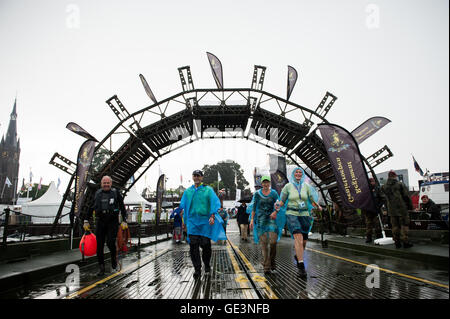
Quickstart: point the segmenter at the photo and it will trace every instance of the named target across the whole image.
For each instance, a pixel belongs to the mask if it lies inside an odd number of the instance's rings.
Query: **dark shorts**
[[[302,233],[304,241],[308,239],[308,235],[312,227],[313,219],[312,217],[308,216],[297,216],[286,214],[286,220],[289,231],[289,232],[293,235],[297,233]]]

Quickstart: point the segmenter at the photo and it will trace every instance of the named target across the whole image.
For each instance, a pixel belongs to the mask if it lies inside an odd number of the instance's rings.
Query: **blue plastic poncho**
[[[229,217],[229,215],[226,209],[222,208],[220,209],[219,210],[219,214],[224,222],[224,226],[227,226]]]
[[[198,235],[210,238],[214,241],[223,240],[227,240],[223,226],[223,221],[218,212],[221,206],[219,199],[211,187],[202,184],[197,188],[193,185],[186,190],[183,195],[180,204],[180,208],[185,210],[184,211],[183,219],[187,229],[187,240],[189,243],[189,235]],[[209,225],[209,219],[212,214],[215,214],[215,222],[213,225]]]
[[[266,196],[262,193],[262,188],[254,194],[252,201],[249,205],[250,212],[254,210],[255,212],[253,230],[254,242],[259,244],[259,237],[265,233],[272,232],[277,233],[278,235],[277,241],[280,240],[282,233],[286,220],[285,213],[285,209],[281,209],[277,214],[277,218],[274,220],[270,219],[270,215],[275,211],[275,204],[279,199],[278,193],[274,190],[272,188],[270,194]]]
[[[179,207],[175,208],[170,216],[171,220],[173,218],[174,220],[173,227],[182,227],[182,220],[181,213],[182,209]]]
[[[292,172],[289,181],[290,183],[285,186],[282,191],[281,196],[281,201],[285,200],[283,207],[286,211],[287,210],[289,199],[286,195],[289,191],[296,190],[300,195],[298,200],[303,200],[306,204],[306,210],[308,214],[311,218],[311,224],[307,232],[309,233],[313,225],[312,212],[311,212],[314,207],[312,204],[313,202],[318,203],[318,193],[314,187],[305,182],[306,175],[304,171],[301,167],[296,167]],[[299,169],[302,173],[302,177],[298,183],[295,177],[295,173]],[[291,203],[291,206],[298,206],[298,203]]]

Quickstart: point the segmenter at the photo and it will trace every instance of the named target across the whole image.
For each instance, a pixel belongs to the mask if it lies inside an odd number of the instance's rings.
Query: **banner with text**
[[[97,139],[90,134],[80,126],[77,124],[73,122],[69,122],[66,126],[66,128],[75,133],[79,135],[88,139],[91,139],[97,142],[98,142]]]
[[[319,124],[318,128],[320,132],[337,181],[338,187],[343,200],[346,206],[355,209],[361,209],[369,211],[376,211],[371,191],[369,187],[369,182],[367,174],[363,164],[358,146],[353,136],[346,130],[338,125],[330,124]]]
[[[80,214],[81,207],[84,199],[85,192],[88,175],[89,169],[91,165],[94,153],[96,141],[90,139],[85,141],[80,148],[77,159],[77,164],[75,184],[75,202],[74,213],[77,218]]]
[[[210,63],[210,64],[215,81],[218,88],[221,89],[223,88],[223,76],[222,65],[219,59],[214,55],[208,52],[207,51],[207,56]]]
[[[165,187],[165,176],[163,173],[159,178],[157,183],[156,194],[156,217],[156,224],[159,225],[162,207],[163,198]]]
[[[389,119],[382,117],[372,117],[363,123],[359,126],[351,133],[355,139],[358,144],[360,144],[379,130],[386,125],[391,122]]]

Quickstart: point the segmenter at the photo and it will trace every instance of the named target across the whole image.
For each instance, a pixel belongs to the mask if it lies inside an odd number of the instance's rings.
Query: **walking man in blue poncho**
[[[218,212],[221,206],[220,201],[212,188],[202,184],[203,178],[203,172],[200,170],[196,170],[192,173],[194,184],[185,191],[180,202],[180,208],[184,210],[184,220],[187,230],[187,240],[190,246],[190,254],[194,269],[194,279],[199,279],[201,274],[202,260],[205,267],[205,273],[209,274],[211,270],[210,264],[211,254],[211,239],[216,242],[219,240],[226,240],[225,232],[222,225],[223,221]],[[202,253],[200,257],[200,246],[202,249]]]

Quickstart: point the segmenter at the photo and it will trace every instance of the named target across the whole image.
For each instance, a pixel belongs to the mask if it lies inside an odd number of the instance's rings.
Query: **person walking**
[[[369,178],[369,187],[372,192],[374,200],[375,206],[376,211],[369,211],[365,210],[364,212],[366,223],[366,243],[371,243],[373,239],[372,236],[374,227],[375,228],[376,238],[382,238],[382,233],[381,226],[378,219],[378,215],[381,209],[381,203],[382,201],[380,195],[380,189],[376,183],[375,178]]]
[[[264,176],[261,178],[262,188],[256,192],[253,197],[253,206],[251,214],[250,229],[253,230],[254,237],[254,241],[257,245],[259,242],[262,252],[264,273],[268,274],[272,271],[276,269],[276,265],[275,261],[276,255],[276,248],[277,242],[281,236],[281,233],[284,226],[284,214],[279,214],[278,216],[279,211],[275,209],[275,204],[279,199],[278,193],[273,189],[270,188],[271,182],[269,176]]]
[[[126,221],[126,210],[124,205],[123,198],[119,191],[112,187],[112,180],[110,176],[104,176],[101,180],[101,187],[95,194],[93,204],[89,209],[84,219],[83,227],[85,231],[90,230],[90,225],[89,221],[92,217],[94,210],[97,220],[96,227],[97,251],[97,255],[99,267],[99,271],[98,276],[102,276],[105,274],[104,251],[105,241],[111,254],[111,263],[112,271],[117,271],[116,240],[119,224],[119,211],[122,217],[121,227],[124,229],[128,228]]]
[[[203,184],[203,172],[200,170],[195,170],[192,174],[194,184],[184,192],[180,203],[180,208],[184,210],[183,218],[187,229],[187,240],[190,246],[190,255],[194,268],[194,279],[199,279],[201,274],[202,264],[202,259],[205,267],[205,273],[209,274],[211,270],[210,265],[210,261],[212,252],[211,247],[211,239],[216,242],[220,240],[226,240],[225,232],[222,225],[223,221],[218,212],[221,206],[220,201],[212,188]],[[200,246],[202,250],[202,254],[200,257]]]
[[[229,215],[226,209],[222,207],[222,208],[219,209],[219,214],[223,221],[223,226],[225,234],[226,234],[226,230],[228,222],[229,216]],[[221,244],[225,245],[227,241],[223,240],[222,239]]]
[[[242,203],[241,206],[238,207],[238,211],[236,217],[237,221],[240,231],[240,238],[244,241],[248,241],[248,234],[249,216],[250,215],[246,213],[247,207],[246,203]]]
[[[306,275],[306,271],[303,257],[307,242],[309,233],[313,224],[312,209],[314,208],[322,211],[321,207],[318,203],[318,195],[316,190],[309,184],[305,183],[305,173],[301,167],[297,167],[292,171],[290,182],[286,184],[281,192],[281,200],[279,204],[280,207],[285,207],[286,211],[286,221],[291,236],[294,240],[294,247],[296,254],[294,257],[301,275]]]
[[[181,242],[182,232],[182,209],[179,207],[175,208],[170,216],[171,220],[173,217],[173,242],[174,240],[177,245]]]
[[[410,219],[409,220],[408,210],[413,210],[412,201],[409,195],[408,190],[405,185],[397,180],[397,175],[392,169],[388,174],[388,179],[385,185],[381,186],[381,193],[384,200],[387,204],[388,216],[389,214],[392,226],[393,241],[394,240],[396,248],[401,248],[403,243],[403,248],[409,248],[414,245],[408,241],[408,235]]]

